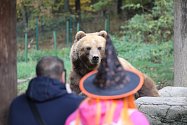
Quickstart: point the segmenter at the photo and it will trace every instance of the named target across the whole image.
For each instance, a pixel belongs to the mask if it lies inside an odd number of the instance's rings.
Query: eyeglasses
[[[63,70],[64,73],[65,81],[64,81],[66,85],[66,69]]]

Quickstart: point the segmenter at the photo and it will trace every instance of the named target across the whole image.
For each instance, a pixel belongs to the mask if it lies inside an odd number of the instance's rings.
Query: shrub
[[[172,39],[173,33],[173,19],[174,21],[173,12],[173,0],[157,0],[156,2],[155,0],[154,6],[151,10],[146,13],[141,14],[137,14],[132,18],[125,24],[122,27],[121,25],[122,31],[122,32],[125,36],[127,41],[134,42],[140,42],[157,43],[169,41]]]
[[[164,87],[162,86],[172,85],[173,79],[173,41],[164,42],[158,43],[153,43],[149,44],[147,43],[133,42],[128,42],[124,39],[119,40],[119,38],[113,38],[114,44],[118,53],[118,56],[122,57],[129,61],[132,65],[141,71],[145,73],[155,80],[158,85]]]

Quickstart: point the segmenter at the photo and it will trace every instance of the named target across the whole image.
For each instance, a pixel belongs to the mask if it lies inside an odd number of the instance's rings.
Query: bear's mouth
[[[94,65],[96,65],[100,62],[97,60],[93,60],[90,62]]]
[[[90,70],[92,70],[98,67],[99,63],[98,62],[96,63],[95,61],[95,63],[88,61],[84,62],[83,62],[86,68]]]
[[[96,69],[99,65],[100,61],[99,60],[95,60],[91,59],[91,61],[89,58],[85,57],[82,56],[80,59],[85,68],[88,68],[86,69],[91,70]]]

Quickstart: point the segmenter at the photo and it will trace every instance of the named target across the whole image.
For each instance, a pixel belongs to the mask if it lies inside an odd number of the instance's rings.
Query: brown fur
[[[145,74],[141,72],[143,74],[144,78],[144,83],[142,87],[138,92],[137,94],[136,92],[136,98],[142,97],[145,96],[151,96],[155,97],[159,96],[158,90],[157,90],[155,82],[148,76]],[[131,69],[138,70],[133,66],[126,60],[122,58],[118,57],[118,58],[120,62],[124,68],[125,69]],[[138,71],[140,72],[139,69]]]
[[[106,39],[105,39],[107,34],[105,31],[101,31],[97,33],[91,33],[87,34],[82,31],[80,31],[76,34],[74,43],[72,46],[70,56],[72,64],[72,69],[70,75],[70,82],[71,88],[74,92],[79,93],[80,93],[79,84],[80,79],[86,74],[91,71],[98,68],[99,65],[101,60],[104,56],[105,45]],[[159,96],[158,91],[156,88],[155,83],[150,77],[143,73],[142,73],[144,77],[144,83],[142,87],[138,92],[136,95],[136,98],[144,96]],[[125,69],[133,69],[137,70],[136,68],[131,65],[128,61],[122,58],[118,57],[118,58],[122,65]],[[99,56],[100,59],[98,63],[96,64],[92,64],[91,62],[91,58],[94,54]],[[89,46],[90,47],[95,51],[86,51],[88,50],[84,48]],[[97,50],[98,46],[99,47],[103,48],[101,50]]]
[[[72,65],[72,69],[70,73],[70,82],[71,88],[74,92],[79,93],[80,93],[79,84],[80,78],[82,77],[89,72],[95,69],[97,69],[100,63],[102,58],[104,57],[105,45],[106,40],[104,35],[107,32],[103,31],[97,33],[93,33],[85,34],[84,32],[80,31],[76,34],[75,38],[74,43],[72,46],[70,56],[71,61]],[[94,55],[95,56],[99,57],[98,63],[96,64],[92,63],[92,59]],[[87,50],[90,46],[91,50]]]

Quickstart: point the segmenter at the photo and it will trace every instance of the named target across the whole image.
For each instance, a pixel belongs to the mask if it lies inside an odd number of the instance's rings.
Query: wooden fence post
[[[26,31],[25,36],[25,54],[24,52],[25,56],[25,62],[27,62],[28,56],[28,36]]]
[[[36,17],[36,49],[39,50],[39,46],[38,43],[39,39],[39,35],[38,22],[38,17]]]

